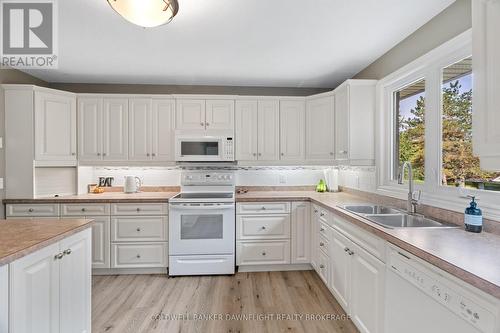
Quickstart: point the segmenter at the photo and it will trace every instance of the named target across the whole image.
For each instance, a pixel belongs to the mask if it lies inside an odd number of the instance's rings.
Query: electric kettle
[[[141,184],[141,181],[139,177],[133,176],[125,176],[124,191],[126,193],[134,193],[139,192]]]

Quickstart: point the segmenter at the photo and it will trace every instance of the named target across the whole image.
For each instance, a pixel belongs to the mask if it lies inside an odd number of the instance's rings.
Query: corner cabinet
[[[90,229],[87,229],[17,260],[9,264],[9,314],[9,333],[41,332],[53,333],[62,332],[91,332],[91,238]]]
[[[499,79],[500,75],[500,45],[498,41],[498,31],[500,31],[500,0],[473,0],[472,5],[473,57],[474,79],[473,86],[474,102],[473,125],[473,143],[474,153],[479,156],[482,169],[496,171],[500,171],[500,112],[499,108],[500,102],[500,83]]]
[[[345,160],[348,164],[355,165],[373,165],[375,158],[374,147],[375,137],[375,90],[376,80],[348,80],[334,90],[335,128],[335,159],[339,161]]]

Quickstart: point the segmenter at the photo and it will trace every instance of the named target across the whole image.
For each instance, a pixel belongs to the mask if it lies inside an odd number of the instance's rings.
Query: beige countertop
[[[88,194],[54,197],[44,197],[32,199],[4,199],[3,204],[22,204],[45,203],[97,203],[95,202],[104,203],[118,203],[137,202],[141,203],[156,202],[167,202],[171,197],[175,196],[178,192],[144,192],[134,193],[112,192],[106,192],[99,194],[94,194],[90,193]]]
[[[367,200],[358,196],[346,193],[319,193],[311,191],[255,191],[244,194],[237,194],[237,202],[268,201],[296,201],[309,200],[334,212],[343,218],[430,263],[495,297],[500,299],[500,236],[489,233],[481,233],[477,234],[464,231],[461,227],[455,228],[405,228],[389,229],[378,225],[337,206],[352,203],[367,203]]]
[[[87,219],[67,219],[63,220],[55,219],[27,219],[25,220],[0,220],[0,266],[11,262],[67,237],[91,226],[93,220]]]

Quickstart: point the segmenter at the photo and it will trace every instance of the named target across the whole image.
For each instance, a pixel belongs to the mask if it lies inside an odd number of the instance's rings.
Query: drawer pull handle
[[[322,264],[319,266],[322,270],[324,267],[324,265]]]
[[[315,208],[314,213],[318,213],[318,210],[316,209]]]
[[[142,255],[138,254],[137,253],[136,258],[140,259],[142,257],[140,256]]]
[[[141,231],[141,228],[139,227],[137,227],[136,231],[139,232]]]
[[[321,242],[318,244],[322,247],[325,245],[323,244],[325,243]]]
[[[138,213],[141,209],[140,208],[136,208],[136,210]]]
[[[351,250],[347,247],[345,247],[344,250],[346,252],[350,251]]]
[[[266,254],[266,252],[262,252],[262,255],[265,256]]]
[[[59,260],[63,258],[64,257],[64,253],[61,252],[61,253],[56,254],[54,257],[55,260]]]
[[[263,206],[262,205],[261,210],[266,210],[266,208],[267,207]]]
[[[63,253],[65,255],[70,255],[72,252],[72,250],[68,248],[69,249],[64,250]]]
[[[350,250],[349,249],[348,254],[352,256],[353,254],[354,256],[354,252]]]
[[[324,228],[320,228],[320,231],[323,232],[326,230]]]
[[[30,208],[29,207],[28,212],[32,212],[35,210],[32,208]]]
[[[264,230],[267,228],[264,226],[262,226],[261,229]]]
[[[206,125],[202,122],[200,122],[200,126],[204,127]]]
[[[87,210],[85,208],[81,208],[81,211],[84,212]]]
[[[320,213],[321,218],[322,217],[326,215],[322,212],[323,213]]]

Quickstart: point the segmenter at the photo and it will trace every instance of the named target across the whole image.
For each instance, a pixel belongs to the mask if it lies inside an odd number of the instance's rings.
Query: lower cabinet
[[[94,220],[92,227],[92,268],[110,268],[110,216],[99,216],[97,217],[88,217]]]
[[[291,223],[291,238],[292,242],[291,247],[291,264],[305,264],[310,263],[311,235],[310,202],[292,202]]]
[[[5,333],[3,332],[8,332],[9,322],[9,265],[4,265],[0,267],[0,332]]]
[[[41,333],[91,332],[91,232],[89,228],[85,230],[13,262],[9,266],[10,293],[9,295],[10,333],[26,332]]]

